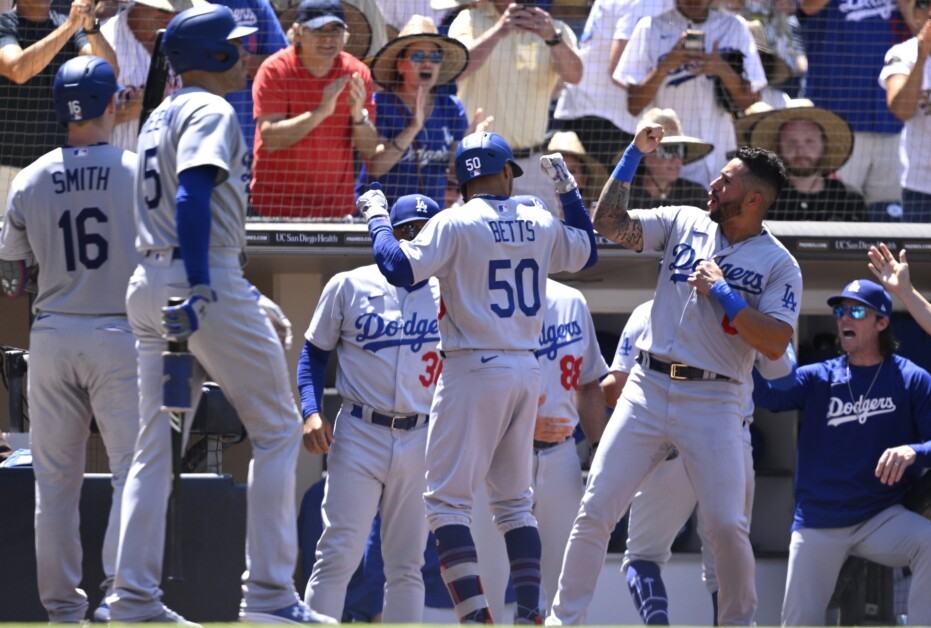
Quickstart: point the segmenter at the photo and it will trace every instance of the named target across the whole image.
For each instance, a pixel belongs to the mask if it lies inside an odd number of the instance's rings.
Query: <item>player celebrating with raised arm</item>
[[[182,11],[170,21],[162,42],[173,70],[182,77],[184,88],[165,100],[148,118],[139,137],[136,201],[137,247],[144,257],[130,280],[127,296],[128,313],[137,340],[141,428],[125,493],[112,620],[122,622],[186,622],[163,606],[159,586],[165,535],[165,517],[171,477],[170,415],[163,411],[163,355],[167,338],[186,341],[198,364],[192,379],[194,408],[206,373],[220,385],[248,431],[252,445],[247,494],[246,570],[242,577],[241,621],[257,623],[336,623],[330,618],[316,615],[299,600],[292,577],[297,552],[295,494],[296,461],[300,448],[301,421],[290,387],[283,347],[254,289],[243,277],[240,260],[245,244],[246,189],[250,159],[234,108],[222,96],[245,86],[247,71],[241,39],[256,29],[237,26],[232,12],[224,6],[210,4]],[[170,297],[187,296],[182,305],[166,307]]]
[[[360,196],[358,206],[368,220],[378,266],[392,284],[405,287],[435,275],[439,281],[441,298],[439,327],[444,365],[432,404],[427,447],[427,489],[425,497],[429,525],[436,537],[442,573],[462,623],[489,623],[491,618],[480,580],[475,547],[470,530],[473,495],[480,482],[485,482],[496,525],[504,536],[518,603],[516,623],[540,623],[540,540],[532,510],[532,443],[542,371],[536,358],[547,296],[545,279],[550,272],[577,271],[595,264],[597,257],[593,230],[574,180],[558,154],[541,157],[541,164],[554,182],[566,215],[565,225],[544,210],[510,198],[514,177],[522,174],[507,143],[498,134],[478,132],[465,137],[456,151],[455,166],[465,206],[437,215],[412,242],[397,242],[387,221],[387,204],[381,190],[373,189]]]
[[[329,453],[323,512],[324,529],[316,547],[316,560],[305,591],[305,602],[312,610],[342,618],[347,586],[365,551],[374,516],[380,510],[385,577],[383,622],[388,623],[420,623],[423,615],[424,585],[421,572],[428,533],[423,500],[428,415],[442,363],[437,351],[439,287],[435,279],[400,288],[390,285],[374,264],[335,275],[325,287],[309,327],[298,370],[298,384],[301,391],[305,447],[312,453]],[[390,222],[398,239],[413,239],[427,221],[441,211],[435,201],[419,194],[400,197],[391,209]],[[322,415],[321,402],[327,365],[334,348],[338,354],[337,390],[344,401],[333,430]],[[391,377],[371,378],[374,372],[391,373]]]
[[[881,285],[862,279],[853,281],[827,300],[836,321],[840,357],[798,368],[793,381],[775,388],[757,376],[753,399],[758,405],[774,411],[801,410],[795,484],[796,504],[789,550],[788,571],[782,613],[783,626],[813,626],[826,624],[826,613],[841,567],[849,555],[862,557],[890,567],[910,567],[912,576],[907,605],[910,625],[931,626],[931,522],[922,515],[908,510],[901,503],[908,489],[931,463],[931,374],[894,352],[898,345],[891,331],[892,299]]]
[[[36,318],[30,333],[28,395],[31,422],[30,437],[36,486],[35,538],[38,593],[52,623],[78,623],[84,619],[88,605],[86,594],[80,590],[82,553],[79,533],[78,510],[91,417],[95,417],[106,447],[112,476],[113,499],[103,545],[104,590],[109,591],[114,575],[119,529],[121,499],[134,448],[139,423],[135,342],[126,316],[125,287],[138,256],[131,244],[136,232],[131,210],[123,202],[134,193],[136,155],[105,143],[115,122],[118,86],[113,68],[104,60],[90,55],[73,58],[62,65],[54,79],[53,98],[58,121],[67,126],[67,146],[51,151],[20,172],[13,181],[0,242],[0,275],[6,295],[19,297],[28,279],[26,259],[39,265],[38,294],[33,307]],[[95,612],[95,620],[107,621],[105,604]]]
[[[802,283],[800,269],[790,254],[763,226],[763,217],[785,183],[785,169],[772,152],[742,148],[711,185],[707,212],[695,207],[670,207],[647,211],[627,211],[630,183],[642,155],[655,149],[664,135],[660,125],[646,125],[625,152],[600,197],[593,219],[597,232],[629,249],[662,251],[662,261],[652,315],[637,345],[639,356],[593,460],[587,488],[566,551],[556,601],[546,623],[556,625],[582,622],[595,588],[611,531],[628,507],[644,477],[677,447],[700,505],[699,518],[714,552],[719,584],[719,620],[721,624],[751,624],[757,604],[753,555],[744,508],[746,487],[740,385],[749,379],[755,350],[773,360],[784,354],[798,315]]]

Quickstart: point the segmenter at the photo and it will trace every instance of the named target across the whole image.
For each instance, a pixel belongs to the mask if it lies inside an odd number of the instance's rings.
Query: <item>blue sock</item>
[[[657,564],[649,561],[637,560],[630,563],[627,569],[627,582],[635,604],[645,624],[650,625],[669,625],[667,593]]]
[[[537,528],[532,526],[524,526],[510,530],[504,534],[504,538],[510,563],[511,579],[515,592],[517,603],[517,619],[534,621],[543,616],[539,607],[542,577],[540,558],[541,554],[541,542]]]
[[[441,574],[455,606],[456,612],[461,622],[492,623],[490,613],[479,575],[476,549],[469,528],[463,525],[448,525],[437,528],[434,532],[436,539]]]
[[[713,626],[718,626],[718,592],[716,591],[711,594],[713,609]]]

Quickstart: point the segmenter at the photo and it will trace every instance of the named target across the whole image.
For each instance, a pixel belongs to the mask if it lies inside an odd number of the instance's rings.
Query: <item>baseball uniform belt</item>
[[[429,420],[429,415],[422,414],[402,415],[398,416],[385,414],[373,410],[369,413],[370,418],[366,417],[365,407],[357,404],[353,404],[350,412],[352,416],[365,420],[369,420],[371,423],[397,430],[407,431],[415,429]]]
[[[523,159],[535,154],[543,152],[546,144],[542,143],[528,148],[511,149],[514,159]]]
[[[709,371],[679,363],[673,363],[665,362],[657,358],[652,354],[641,352],[636,361],[643,367],[667,375],[672,379],[679,380],[702,380],[731,381],[729,377]]]
[[[536,451],[540,451],[547,450],[556,446],[560,445],[568,440],[569,440],[573,437],[571,435],[565,439],[561,441],[556,442],[552,442],[535,440],[533,442],[533,446]]]

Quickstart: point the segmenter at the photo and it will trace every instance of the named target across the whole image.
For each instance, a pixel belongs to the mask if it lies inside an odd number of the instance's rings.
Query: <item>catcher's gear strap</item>
[[[28,268],[25,260],[0,260],[0,285],[4,294],[12,298],[17,298],[21,296],[25,290],[28,279]]]

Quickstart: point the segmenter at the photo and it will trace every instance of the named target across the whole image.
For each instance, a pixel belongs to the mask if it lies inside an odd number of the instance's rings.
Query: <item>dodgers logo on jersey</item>
[[[856,421],[864,425],[870,417],[896,412],[896,404],[891,397],[868,399],[861,395],[856,402],[846,402],[837,397],[831,397],[826,418],[829,426],[835,427],[849,422]]]
[[[734,265],[723,258],[717,263],[724,277],[732,289],[756,295],[762,294],[764,279],[763,274],[752,269]],[[673,282],[687,282],[691,274],[700,262],[704,261],[688,243],[679,243],[673,249],[673,261],[668,265],[672,273],[669,279]]]
[[[363,349],[375,353],[386,348],[393,347],[410,346],[412,352],[417,353],[425,343],[434,343],[439,342],[438,324],[437,320],[420,319],[415,312],[410,320],[385,320],[380,314],[372,312],[360,315],[356,320],[355,326],[360,332],[355,339],[362,344]]]
[[[557,356],[558,351],[562,348],[582,341],[582,326],[576,321],[568,321],[568,322],[544,326],[540,338],[540,344],[541,348],[534,353],[537,358],[545,356],[548,360],[555,360]]]

